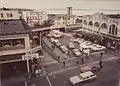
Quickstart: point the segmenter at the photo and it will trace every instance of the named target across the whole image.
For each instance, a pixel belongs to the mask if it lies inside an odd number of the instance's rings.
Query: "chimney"
[[[67,7],[67,9],[68,15],[72,15],[72,7]]]

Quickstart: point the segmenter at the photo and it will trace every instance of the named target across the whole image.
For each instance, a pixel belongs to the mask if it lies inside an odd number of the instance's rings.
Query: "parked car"
[[[68,46],[68,48],[73,49],[75,48],[75,45],[73,43],[69,43]]]
[[[54,38],[50,38],[50,40],[52,43],[56,40]]]
[[[93,51],[98,51],[105,50],[107,48],[105,47],[97,44],[93,44],[92,43],[91,48]]]
[[[72,50],[75,56],[79,57],[81,54],[79,50],[80,49],[74,49]]]
[[[81,39],[79,38],[71,40],[76,43],[79,43],[77,42]]]
[[[48,34],[47,37],[51,38],[52,36],[53,38],[53,34]]]
[[[58,38],[60,38],[62,36],[58,34],[54,34],[53,37]]]
[[[62,45],[61,47],[60,45],[60,49],[65,53],[68,54],[68,48],[66,46]]]
[[[79,75],[74,76],[69,78],[70,83],[73,85],[78,85],[83,82],[90,80],[96,79],[97,78],[97,74],[96,76],[92,71],[88,71],[83,73],[82,73]]]
[[[58,48],[59,47],[62,45],[60,42],[56,42],[55,44]]]

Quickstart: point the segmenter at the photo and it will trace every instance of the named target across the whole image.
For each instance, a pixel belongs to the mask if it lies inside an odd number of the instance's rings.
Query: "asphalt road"
[[[86,82],[86,83],[79,85],[82,86],[118,86],[118,75],[120,72],[119,73],[120,69],[120,64],[118,63],[114,60],[106,62],[105,61],[103,69],[99,72],[98,77],[95,81],[90,82]],[[80,73],[80,68],[76,68],[74,69],[68,70],[61,72],[57,74],[55,74],[48,76],[48,77],[50,81],[52,86],[72,86],[69,81],[69,79],[68,81],[69,77],[76,75]]]

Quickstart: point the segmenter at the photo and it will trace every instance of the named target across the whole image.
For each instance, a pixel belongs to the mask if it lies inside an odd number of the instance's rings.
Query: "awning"
[[[88,37],[93,38],[93,34],[85,31],[83,31],[82,30],[77,33],[80,34],[86,37]]]

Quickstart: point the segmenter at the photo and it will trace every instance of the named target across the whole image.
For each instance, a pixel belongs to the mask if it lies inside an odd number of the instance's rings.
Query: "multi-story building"
[[[48,14],[48,20],[51,20],[53,23],[52,22],[53,26],[58,27],[64,27],[74,25],[76,24],[76,15],[72,15],[72,7],[68,7],[68,13],[66,14]]]
[[[80,33],[85,37],[90,37],[94,39],[95,40],[99,40],[99,42],[100,42],[104,45],[105,45],[110,48],[116,49],[120,49],[119,45],[120,47],[120,15],[116,14],[118,15],[111,15],[113,14],[107,15],[103,13],[96,13],[92,15],[85,15],[83,16],[82,25],[83,29]]]
[[[6,10],[8,11],[0,11],[0,20],[6,20],[10,19],[8,20],[16,19],[20,19],[20,14],[18,14],[18,11],[13,11],[12,14],[10,10]]]
[[[39,26],[44,24],[45,21],[47,21],[47,12],[45,11],[25,11],[27,12],[23,12],[23,14],[24,18],[30,27],[35,27],[35,25],[39,25]]]
[[[10,72],[12,72],[14,68],[18,70],[16,71],[22,71],[19,73],[26,72],[27,72],[27,66],[28,66],[26,62],[27,59],[29,63],[30,62],[29,66],[31,71],[31,62],[34,56],[35,57],[37,58],[42,55],[41,52],[41,47],[38,42],[37,44],[36,41],[34,41],[31,35],[31,31],[29,27],[25,21],[19,17],[19,13],[16,11],[12,11],[8,10],[8,11],[1,10],[0,13],[0,63],[3,75],[7,75],[8,74],[12,75],[12,73]]]

